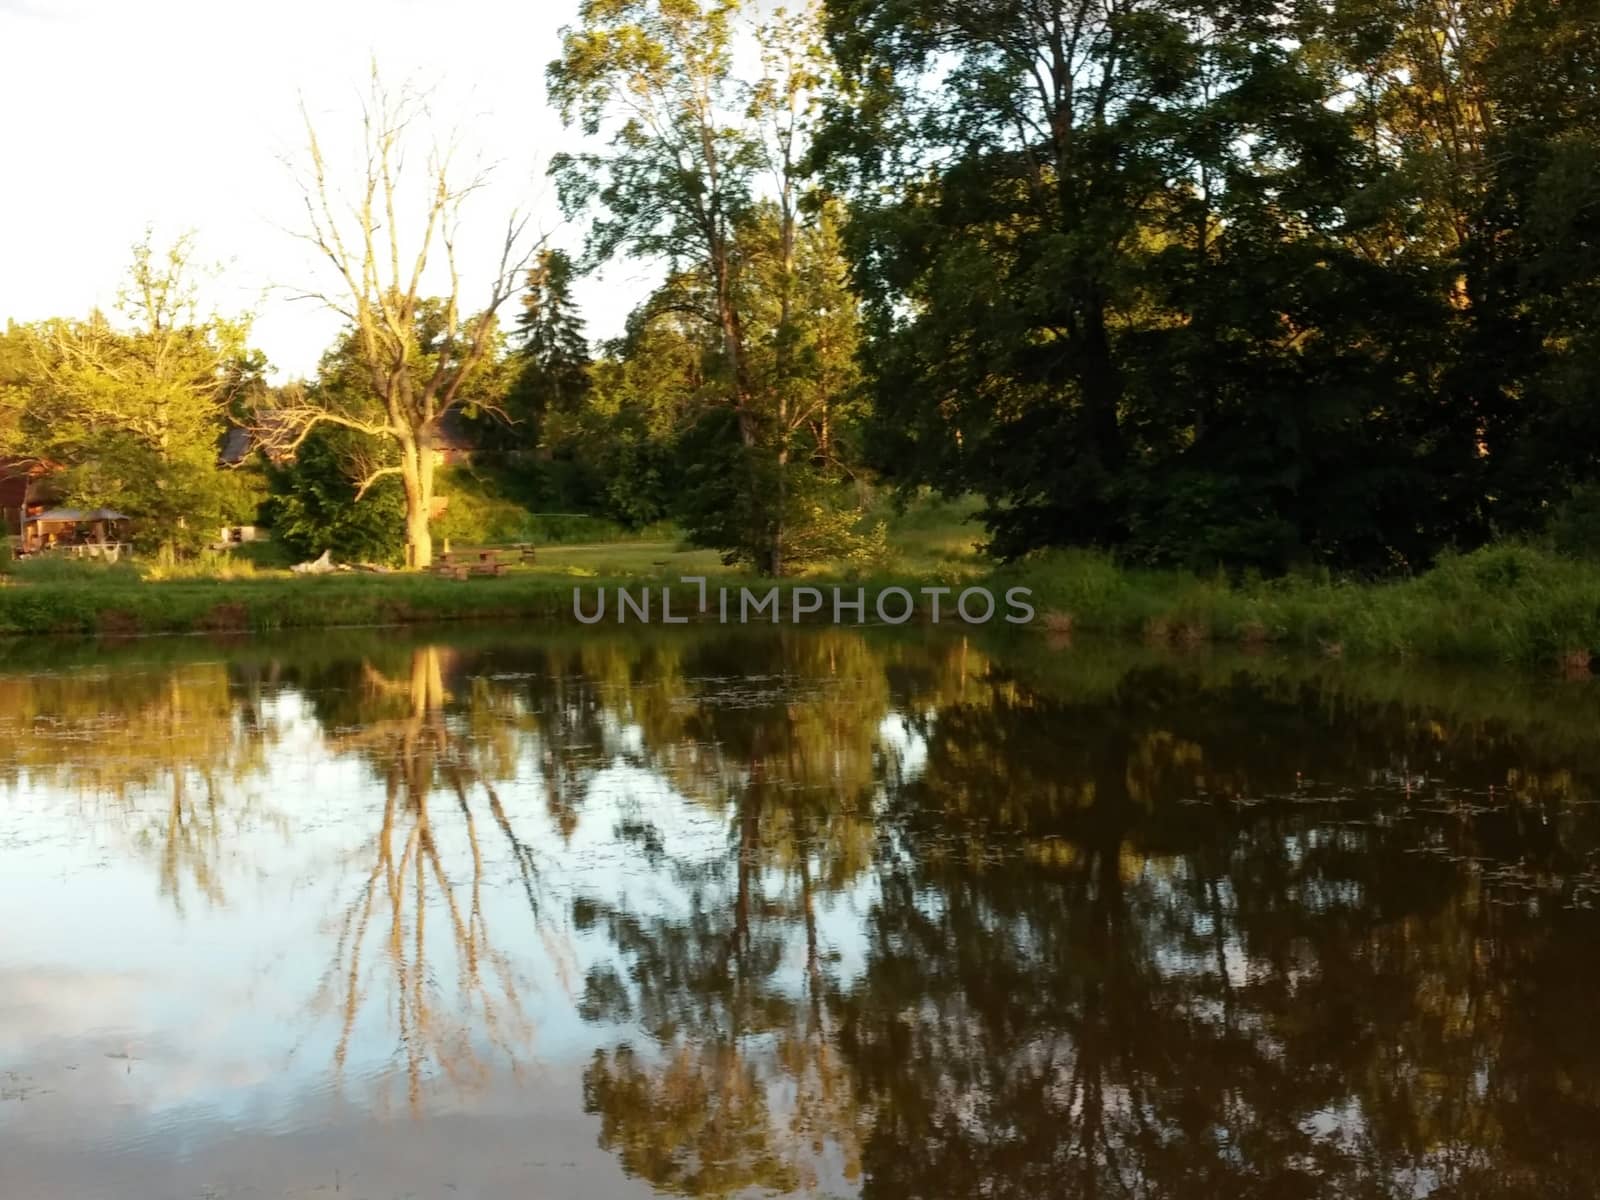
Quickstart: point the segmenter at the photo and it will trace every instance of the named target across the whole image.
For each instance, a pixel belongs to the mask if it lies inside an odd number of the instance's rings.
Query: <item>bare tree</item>
[[[498,262],[484,306],[475,313],[463,313],[456,248],[463,203],[486,182],[482,172],[461,179],[453,169],[454,143],[429,148],[416,251],[403,250],[400,222],[406,197],[401,188],[408,151],[428,110],[422,97],[405,88],[397,96],[385,88],[375,62],[362,106],[362,165],[350,194],[333,184],[316,126],[302,103],[307,156],[300,179],[308,226],[300,233],[333,267],[339,278],[334,290],[304,290],[299,295],[325,304],[349,322],[362,369],[370,382],[371,404],[314,398],[274,410],[261,436],[280,452],[293,451],[319,423],[331,423],[387,440],[399,461],[370,467],[358,484],[362,493],[383,475],[399,475],[405,493],[407,564],[420,569],[431,565],[435,439],[442,417],[463,402],[462,385],[493,349],[496,317],[543,239],[526,238],[527,218],[514,211],[507,220]],[[419,344],[418,321],[430,259],[440,253],[444,261],[443,327],[427,348]]]

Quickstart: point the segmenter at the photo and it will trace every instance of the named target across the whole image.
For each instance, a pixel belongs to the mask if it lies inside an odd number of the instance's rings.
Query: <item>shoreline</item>
[[[1120,565],[1094,552],[1060,551],[985,570],[969,563],[932,571],[820,574],[776,581],[730,573],[707,576],[707,587],[778,593],[783,625],[791,624],[795,588],[863,590],[871,618],[878,595],[889,590],[988,588],[998,596],[1013,588],[1028,588],[1034,618],[1007,628],[1057,636],[1078,632],[1152,644],[1270,647],[1335,658],[1472,663],[1587,672],[1600,649],[1600,565],[1563,558],[1529,545],[1503,544],[1444,560],[1422,575],[1399,581],[1357,582],[1313,575],[1247,581]],[[0,637],[115,636],[270,633],[298,629],[401,627],[432,623],[509,622],[560,626],[578,633],[660,622],[618,621],[611,610],[600,623],[578,621],[573,612],[574,591],[591,598],[597,590],[683,588],[679,575],[549,573],[532,571],[460,581],[419,574],[254,575],[149,581],[130,575],[32,581],[11,577],[0,588]],[[964,622],[954,613],[951,594],[937,623],[919,601],[910,624],[945,624],[976,631],[1002,622]],[[800,623],[832,625],[826,606]],[[688,622],[717,624],[712,612],[688,612]],[[841,621],[847,629],[900,622]],[[750,624],[769,624],[761,613]]]

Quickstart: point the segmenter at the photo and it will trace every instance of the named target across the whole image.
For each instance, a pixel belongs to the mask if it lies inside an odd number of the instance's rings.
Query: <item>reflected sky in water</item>
[[[224,645],[182,638],[108,647],[12,646],[0,660],[0,1195],[25,1197],[458,1196],[1588,1196],[1600,1170],[1600,1035],[1593,1026],[1599,702],[1591,685],[970,640],[937,632],[693,630],[575,637],[483,629],[445,633],[358,631]]]

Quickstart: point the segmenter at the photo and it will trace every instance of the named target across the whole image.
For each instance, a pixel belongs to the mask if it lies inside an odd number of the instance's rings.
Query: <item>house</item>
[[[212,544],[212,549],[217,550],[229,549],[235,546],[260,542],[270,540],[266,530],[253,525],[225,526],[219,528],[217,538]]]
[[[458,408],[451,408],[440,417],[433,432],[431,444],[435,453],[435,462],[441,466],[453,466],[469,464],[482,448],[483,434],[481,424],[470,419]]]
[[[54,465],[38,458],[0,458],[0,528],[0,533],[20,537],[29,510],[40,511],[48,503],[58,498],[46,479],[59,469]]]

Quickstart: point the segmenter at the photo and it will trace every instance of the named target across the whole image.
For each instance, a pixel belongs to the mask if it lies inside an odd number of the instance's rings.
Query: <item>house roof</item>
[[[87,510],[56,508],[29,517],[28,522],[63,523],[73,523],[93,521],[113,521],[129,519],[126,515],[106,508]]]
[[[229,465],[237,465],[245,459],[253,447],[255,440],[251,430],[236,426],[229,429],[224,436],[219,456],[222,463]]]
[[[31,481],[50,474],[59,469],[53,464],[37,458],[18,457],[14,458],[0,458],[0,508],[18,508],[25,504]]]

